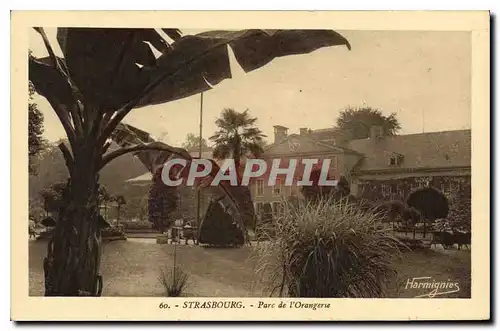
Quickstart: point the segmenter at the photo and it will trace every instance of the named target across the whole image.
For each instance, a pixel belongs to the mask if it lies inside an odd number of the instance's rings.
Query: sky
[[[289,133],[298,133],[300,127],[315,129],[333,127],[340,111],[348,106],[368,106],[379,109],[386,115],[395,112],[402,128],[401,134],[463,129],[471,129],[471,37],[469,32],[421,31],[352,31],[337,31],[348,39],[352,47],[351,51],[342,46],[323,48],[308,54],[278,58],[262,68],[247,74],[240,68],[232,63],[232,79],[225,80],[203,95],[203,137],[208,138],[217,130],[214,121],[224,108],[232,108],[238,111],[249,109],[251,115],[258,118],[257,125],[268,137],[267,142],[273,142],[273,125],[282,125],[289,128]],[[123,121],[149,132],[158,139],[176,146],[182,144],[187,133],[199,133],[200,95],[160,105],[135,109]],[[36,96],[35,100],[44,114],[45,138],[53,142],[64,137],[64,131],[51,107],[43,97]],[[47,54],[38,33],[31,31],[30,36],[30,46],[35,56],[43,56]],[[50,40],[55,44],[55,30],[47,29]]]

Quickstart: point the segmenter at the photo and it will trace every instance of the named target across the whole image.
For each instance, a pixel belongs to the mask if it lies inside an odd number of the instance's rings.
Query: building
[[[306,158],[313,159],[318,159],[317,167],[321,167],[323,160],[327,159],[331,160],[329,170],[329,177],[332,179],[338,179],[342,176],[346,176],[349,171],[360,158],[362,155],[338,143],[344,140],[342,136],[332,129],[312,130],[305,128],[301,128],[298,134],[288,134],[288,128],[278,125],[274,126],[274,142],[266,148],[261,158],[267,161],[268,171],[263,175],[254,179],[249,183],[256,212],[259,213],[264,203],[271,203],[274,212],[278,211],[280,201],[284,198],[292,196],[301,196],[300,187],[296,185],[298,180],[302,179],[303,169],[301,166],[301,160]],[[277,176],[276,185],[268,185],[269,172],[273,159],[280,159],[280,168],[287,168],[290,159],[297,159],[298,163],[295,173],[293,185],[291,186],[284,185],[285,176]]]
[[[312,130],[301,127],[299,134],[288,134],[288,128],[281,126],[275,126],[275,142],[264,151],[263,159],[283,158],[285,167],[288,158],[313,158],[324,159],[329,158],[335,161],[331,164],[330,173],[335,177],[345,176],[351,184],[351,194],[375,200],[405,199],[410,192],[420,187],[432,186],[440,190],[448,197],[470,185],[471,167],[471,130],[461,130],[390,136],[383,137],[381,127],[372,126],[370,137],[349,142],[341,135],[333,129]],[[267,174],[251,182],[251,190],[255,207],[258,212],[264,203],[271,203],[275,213],[279,210],[279,200],[291,196],[300,196],[300,190],[298,186],[286,187],[280,181],[274,186],[267,186]]]
[[[372,130],[371,138],[356,140],[349,143],[349,147],[364,155],[356,164],[351,171],[351,189],[354,194],[373,199],[377,197],[381,199],[405,199],[410,192],[421,187],[431,186],[437,188],[449,197],[466,185],[470,185],[471,171],[471,130],[460,130],[414,134],[383,137],[376,130]]]
[[[300,187],[295,183],[302,178],[301,160],[307,158],[318,159],[318,168],[326,158],[330,160],[329,177],[337,180],[343,175],[351,183],[351,194],[373,200],[405,200],[410,192],[420,187],[433,186],[449,197],[470,186],[471,174],[471,130],[461,130],[390,136],[383,136],[381,127],[373,126],[369,138],[350,141],[332,128],[315,130],[300,128],[299,133],[288,134],[288,128],[276,124],[274,128],[274,142],[266,148],[261,158],[267,162],[268,170],[262,176],[252,179],[249,183],[255,210],[258,215],[264,203],[270,203],[275,213],[279,212],[280,200],[293,196],[301,197]],[[284,184],[285,176],[279,174],[275,185],[269,185],[269,170],[274,159],[280,159],[280,168],[287,168],[291,158],[299,160],[292,187]],[[180,187],[179,217],[195,219],[197,214],[195,189],[189,187]],[[128,181],[136,184],[151,185],[151,173],[146,173]],[[204,189],[201,198],[201,207],[202,217],[212,194],[209,189]],[[212,149],[207,149],[202,152],[202,158],[212,158]],[[191,151],[193,156],[198,156],[198,151]]]

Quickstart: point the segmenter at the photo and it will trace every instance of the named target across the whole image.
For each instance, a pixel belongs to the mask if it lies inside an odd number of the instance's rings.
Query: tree
[[[123,146],[119,149],[108,153],[111,136],[123,120],[133,109],[160,104],[188,97],[210,89],[223,80],[231,77],[228,46],[232,48],[238,62],[246,73],[261,67],[277,57],[308,53],[322,47],[349,44],[346,39],[334,31],[314,30],[276,30],[210,31],[195,35],[183,36],[178,29],[161,29],[174,41],[170,44],[155,29],[137,28],[57,28],[57,39],[64,57],[57,57],[43,28],[36,27],[50,56],[43,58],[29,58],[29,78],[38,93],[46,98],[61,122],[70,144],[59,144],[69,173],[68,191],[69,201],[54,231],[53,239],[48,244],[47,255],[44,261],[45,285],[45,296],[98,296],[102,287],[102,278],[99,274],[101,248],[98,205],[99,173],[104,166],[119,156],[129,153],[151,150],[163,151],[160,157],[165,160],[166,155],[177,155],[191,162],[193,158],[184,149],[176,148],[163,143],[140,140],[139,144]],[[156,57],[151,47],[159,51],[162,56]],[[238,209],[239,200],[230,199]],[[143,137],[137,130],[134,135]]]
[[[241,158],[245,156],[251,155],[258,158],[263,152],[263,138],[266,137],[259,129],[254,126],[258,119],[251,117],[248,110],[240,113],[231,108],[225,108],[222,112],[220,117],[215,122],[219,130],[214,133],[209,139],[214,142],[214,146],[213,157],[220,160],[231,157],[234,159],[236,169],[240,169],[241,162]]]
[[[408,197],[406,203],[410,208],[414,208],[418,212],[421,217],[419,218],[424,222],[423,233],[425,238],[427,223],[433,223],[437,219],[447,218],[449,211],[449,206],[447,198],[443,193],[432,187],[424,187],[426,188],[421,188],[411,193]]]
[[[28,116],[28,138],[29,160],[29,174],[36,174],[36,170],[34,158],[40,154],[44,147],[46,143],[42,136],[44,131],[43,126],[43,122],[44,118],[42,113],[35,102],[33,102],[33,96],[35,92],[33,85],[30,81],[29,84],[29,93]]]
[[[192,150],[198,150],[200,147],[200,137],[196,136],[192,133],[188,133],[186,137],[186,141],[183,143],[181,147],[189,151]],[[208,147],[206,139],[202,138],[201,141],[201,145],[202,149],[204,149]]]
[[[40,191],[40,195],[42,198],[45,211],[49,213],[54,212],[60,212],[62,208],[64,208],[67,203],[66,198],[67,200],[67,182],[61,181],[62,182],[57,182],[52,185],[48,188],[43,189]]]
[[[162,233],[166,232],[169,228],[173,226],[174,221],[172,215],[177,210],[179,203],[179,194],[175,187],[168,186],[163,183],[161,177],[161,168],[153,174],[152,181],[148,194],[148,220],[152,223],[154,228]]]
[[[214,143],[213,157],[220,160],[232,157],[237,171],[237,176],[240,173],[242,157],[249,156],[259,157],[263,152],[264,144],[263,137],[265,137],[259,129],[254,126],[258,119],[251,117],[248,110],[240,113],[230,108],[226,108],[221,112],[221,116],[215,122],[219,130],[214,133],[210,138]],[[252,202],[251,193],[247,186],[241,186],[239,199],[245,202],[242,207],[242,211],[244,219],[245,229],[252,225],[255,215],[254,207]],[[238,184],[241,180],[238,176]]]
[[[385,136],[389,136],[397,134],[401,127],[395,113],[393,113],[388,116],[383,115],[380,110],[369,107],[349,107],[341,112],[336,122],[336,129],[344,135],[345,135],[347,140],[364,139],[370,137],[370,131],[372,126],[376,125],[382,127],[384,137]]]
[[[126,201],[124,196],[122,195],[120,195],[115,197],[115,201],[117,205],[117,220],[120,221],[121,211],[122,206],[126,204]]]
[[[108,203],[114,200],[114,197],[109,193],[108,189],[104,186],[100,186],[98,190],[98,203],[100,207],[104,207],[104,213],[105,217],[107,217]]]

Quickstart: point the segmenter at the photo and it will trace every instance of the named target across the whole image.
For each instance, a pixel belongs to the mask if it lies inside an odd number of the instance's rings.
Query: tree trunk
[[[99,274],[101,247],[101,233],[98,222],[98,175],[92,157],[80,157],[80,162],[75,157],[75,170],[70,178],[65,205],[61,211],[53,236],[48,248],[47,256],[44,261],[45,283],[45,296],[99,296],[102,290],[102,279]]]

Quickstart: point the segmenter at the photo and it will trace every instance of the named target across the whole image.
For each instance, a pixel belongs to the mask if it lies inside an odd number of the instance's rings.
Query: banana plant
[[[157,230],[164,232],[172,224],[167,224],[170,214],[174,211],[177,205],[176,187],[169,187],[162,182],[161,175],[164,163],[173,157],[182,157],[188,162],[186,167],[180,173],[175,170],[171,171],[171,176],[186,179],[192,165],[192,161],[197,159],[197,157],[192,157],[185,149],[178,149],[178,153],[172,153],[168,151],[156,150],[140,150],[133,153],[152,174],[152,181],[148,197],[149,205],[149,219]],[[211,188],[216,200],[224,204],[226,209],[230,209],[240,227],[247,235],[247,227],[252,224],[254,217],[254,210],[250,192],[247,186],[234,186],[228,181],[221,181],[216,187],[209,187],[212,181],[220,169],[215,160],[209,160],[212,165],[210,174],[205,177],[195,181],[196,189],[204,189]],[[132,146],[140,146],[146,144],[154,144],[157,146],[166,146],[164,143],[155,141],[149,133],[129,124],[120,123],[112,134],[111,139],[117,143],[120,147],[125,148]],[[247,242],[249,243],[249,239],[246,235]]]
[[[154,29],[150,28],[57,28],[57,39],[63,56],[57,56],[44,28],[36,27],[48,53],[48,57],[38,58],[29,55],[29,78],[38,94],[46,98],[60,121],[68,138],[68,144],[59,145],[69,171],[69,201],[63,210],[49,245],[44,263],[46,296],[95,296],[101,293],[103,281],[99,273],[100,257],[100,227],[98,207],[99,174],[101,169],[115,158],[127,153],[151,150],[161,151],[189,158],[185,150],[154,142],[146,142],[108,152],[111,135],[126,116],[134,109],[160,104],[184,98],[209,90],[225,79],[231,78],[228,47],[232,50],[237,61],[245,72],[250,72],[267,64],[277,57],[308,53],[323,47],[346,45],[350,49],[349,41],[333,30],[272,30],[210,31],[194,35],[185,35],[177,28]]]

